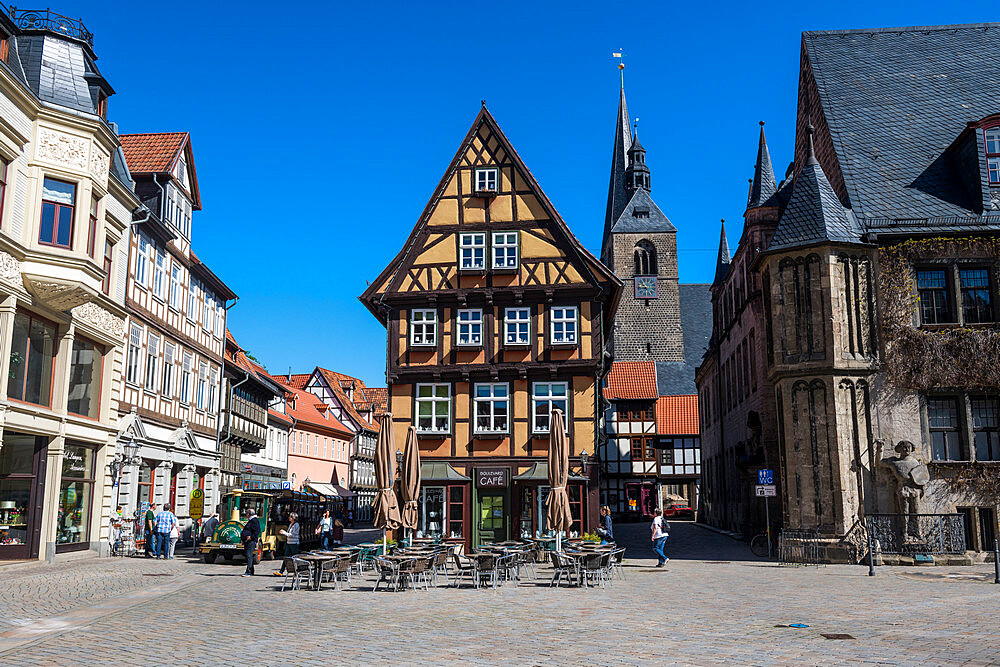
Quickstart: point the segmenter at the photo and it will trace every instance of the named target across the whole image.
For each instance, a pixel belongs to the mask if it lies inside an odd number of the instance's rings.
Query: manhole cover
[[[824,638],[832,640],[847,640],[856,639],[852,635],[844,633],[820,633]]]

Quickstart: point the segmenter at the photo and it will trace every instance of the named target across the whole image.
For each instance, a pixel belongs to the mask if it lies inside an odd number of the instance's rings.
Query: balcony
[[[8,11],[9,15],[14,23],[23,30],[49,31],[81,41],[93,48],[93,34],[87,30],[81,19],[73,19],[47,9],[41,10],[27,10],[11,7]]]
[[[24,260],[20,266],[20,274],[26,289],[37,299],[51,309],[58,311],[66,311],[89,302],[97,300],[101,289],[101,281],[85,269],[82,263],[74,260],[62,261],[60,257],[52,261],[48,258],[32,257]]]

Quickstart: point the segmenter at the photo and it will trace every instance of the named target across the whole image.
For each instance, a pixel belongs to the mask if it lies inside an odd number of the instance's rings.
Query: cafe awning
[[[471,479],[454,468],[451,464],[444,462],[435,462],[421,461],[421,477],[423,482],[432,481],[471,481]]]
[[[543,481],[548,482],[548,461],[540,461],[532,464],[531,468],[513,477],[513,481]],[[582,476],[570,473],[568,479],[572,481],[587,481],[587,478]]]
[[[305,485],[314,491],[329,498],[351,498],[355,496],[355,493],[339,485],[310,481]]]

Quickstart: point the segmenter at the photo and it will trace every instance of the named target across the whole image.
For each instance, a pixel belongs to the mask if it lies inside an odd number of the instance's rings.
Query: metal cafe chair
[[[334,584],[336,590],[343,590],[342,583],[345,583],[349,589],[351,585],[351,557],[346,556],[332,561],[326,571],[330,574],[330,577]]]
[[[283,591],[291,578],[292,590],[298,590],[303,579],[308,583],[312,581],[313,571],[313,567],[311,563],[305,560],[293,557],[287,557],[283,559],[283,565],[285,574],[280,591]]]
[[[453,577],[455,588],[459,587],[461,581],[468,577],[471,581],[474,578],[476,569],[475,562],[471,559],[465,556],[453,552],[451,556],[455,571]]]
[[[498,573],[497,566],[498,557],[494,554],[476,554],[472,557],[474,564],[474,574],[475,586],[478,590],[486,579],[491,587],[495,589],[497,586]]]
[[[495,567],[499,584],[503,584],[507,581],[514,581],[516,586],[519,582],[519,569],[518,554],[514,553],[511,553],[497,558]]]
[[[625,574],[622,566],[625,550],[624,546],[623,548],[616,549],[610,554],[609,571],[609,581],[612,575],[617,575],[623,580],[625,580]]]
[[[550,583],[550,588],[554,585],[558,588],[564,575],[565,575],[568,583],[572,583],[578,577],[578,566],[574,559],[565,556],[557,552],[549,552],[554,571],[552,579]]]
[[[385,582],[387,587],[392,586],[394,590],[398,591],[400,579],[400,563],[381,557],[376,557],[373,562],[376,570],[379,575],[379,579],[376,582],[373,592],[378,590],[381,583]]]

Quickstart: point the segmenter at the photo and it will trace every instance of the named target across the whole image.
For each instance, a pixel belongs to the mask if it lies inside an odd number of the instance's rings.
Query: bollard
[[[995,538],[994,543],[994,555],[995,577],[994,584],[1000,584],[1000,544],[998,544],[998,539]]]

